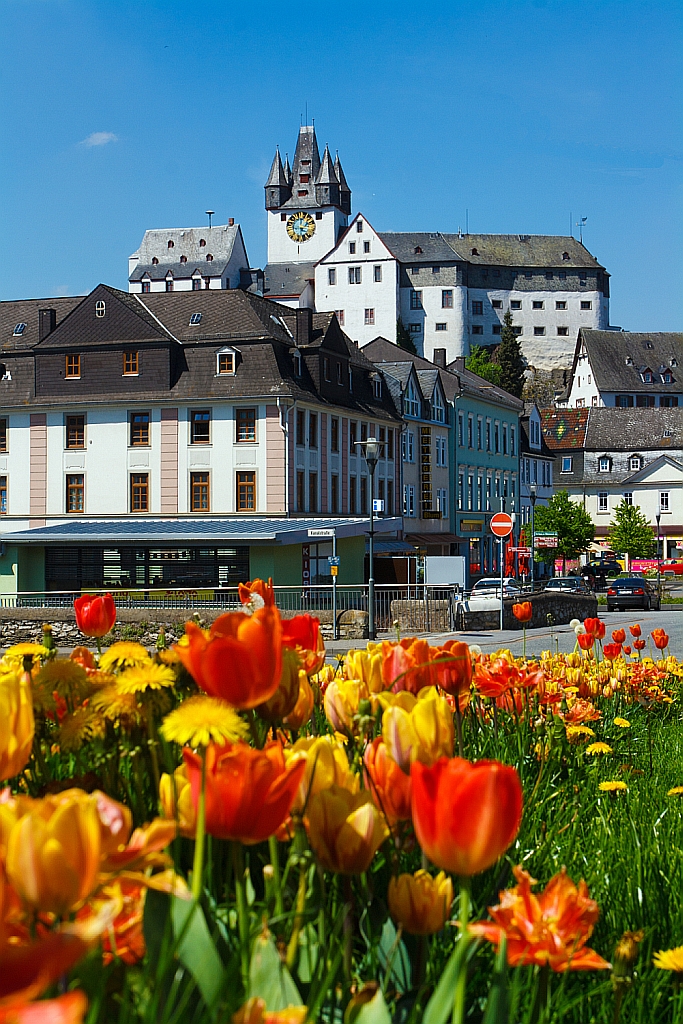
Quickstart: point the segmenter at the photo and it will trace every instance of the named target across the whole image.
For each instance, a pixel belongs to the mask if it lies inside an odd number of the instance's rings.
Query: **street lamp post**
[[[531,483],[529,487],[531,507],[531,536],[530,575],[531,589],[533,594],[534,584],[534,569],[535,541],[535,506],[537,498],[537,484]]]
[[[657,529],[657,592],[661,605],[661,565],[660,536],[661,506],[658,506],[656,517]]]
[[[374,477],[382,446],[376,438],[370,437],[364,442],[355,442],[361,449],[370,473],[371,484],[370,491],[370,519],[369,542],[369,567],[368,590],[368,635],[370,640],[374,641],[376,637],[375,628],[374,562]]]

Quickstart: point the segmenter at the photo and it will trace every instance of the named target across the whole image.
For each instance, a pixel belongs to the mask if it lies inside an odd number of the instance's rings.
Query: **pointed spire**
[[[286,159],[284,167],[284,172],[288,185],[291,185],[292,181],[292,173],[288,158],[288,154],[286,154]]]
[[[272,164],[269,176],[265,187],[272,186],[286,186],[289,184],[282,164],[278,146]]]
[[[320,156],[314,127],[309,125],[300,127],[293,163],[293,184],[296,188],[299,183],[300,174],[309,175],[311,181],[315,181],[320,168]]]
[[[335,158],[334,167],[336,176],[340,186],[341,191],[351,193],[345,177],[337,151]]]
[[[316,184],[330,184],[339,185],[338,178],[335,172],[328,145],[326,145],[320,170],[316,180]]]

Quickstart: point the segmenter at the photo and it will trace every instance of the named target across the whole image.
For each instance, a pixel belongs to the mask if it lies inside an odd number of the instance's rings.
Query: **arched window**
[[[213,255],[210,253],[208,253],[206,257],[207,262],[211,262],[213,259]]]
[[[95,304],[95,311],[96,317],[101,318],[105,317],[106,310],[106,306],[104,300],[98,300]]]
[[[174,241],[172,240],[168,240],[167,247],[169,249],[175,248],[174,247]]]
[[[206,240],[202,238],[201,240],[200,238],[199,245],[201,247],[205,247],[206,245]]]
[[[157,257],[153,257],[152,260],[152,264],[154,265],[158,265],[159,261]]]

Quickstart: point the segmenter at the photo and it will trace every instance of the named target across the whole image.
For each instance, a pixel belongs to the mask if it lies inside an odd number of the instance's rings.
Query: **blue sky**
[[[1,298],[85,293],[100,281],[127,287],[127,259],[147,228],[205,224],[204,210],[216,210],[215,224],[233,216],[241,223],[252,266],[265,263],[266,231],[263,188],[276,143],[291,156],[306,103],[321,144],[339,150],[354,202],[379,230],[456,230],[466,224],[475,232],[568,233],[570,215],[588,217],[583,240],[612,274],[612,322],[631,330],[680,330],[682,294],[682,91],[683,3],[618,0],[469,0],[290,5],[262,3],[100,0],[0,0],[0,86],[2,90],[0,177]]]

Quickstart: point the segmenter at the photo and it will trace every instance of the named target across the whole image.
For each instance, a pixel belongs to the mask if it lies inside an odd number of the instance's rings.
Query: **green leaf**
[[[314,926],[310,924],[301,930],[299,941],[299,948],[297,972],[300,982],[307,985],[312,981],[318,961],[319,951],[318,935]]]
[[[463,953],[463,942],[459,940],[426,1007],[423,1017],[423,1024],[445,1024],[453,1010],[454,992],[456,983],[460,972]],[[467,965],[463,965],[465,970]]]
[[[181,962],[193,976],[207,1006],[213,1006],[222,986],[224,974],[224,966],[218,955],[201,907],[197,904],[177,897],[171,897],[171,912],[175,937],[178,941],[177,956]]]
[[[391,958],[391,972],[390,976],[398,990],[402,992],[409,992],[412,986],[411,975],[411,963],[405,943],[401,940],[396,948],[397,931],[392,920],[388,918],[384,924],[377,954],[382,969],[384,973]]]
[[[370,1001],[361,1007],[357,1015],[353,1017],[354,1024],[391,1024],[391,1017],[383,996],[382,990],[378,988],[378,990]]]
[[[302,1006],[303,1002],[292,976],[282,960],[270,935],[266,934],[258,937],[254,944],[249,971],[249,997],[260,997],[265,1001],[268,1011],[276,1011],[283,1010],[290,1006]]]
[[[170,897],[164,893],[149,889],[146,894],[144,906],[143,931],[148,957],[151,964],[158,964],[160,957],[165,933],[169,923]]]
[[[508,1024],[509,1018],[509,1000],[507,970],[507,951],[506,938],[503,933],[496,959],[493,979],[482,1024]]]

